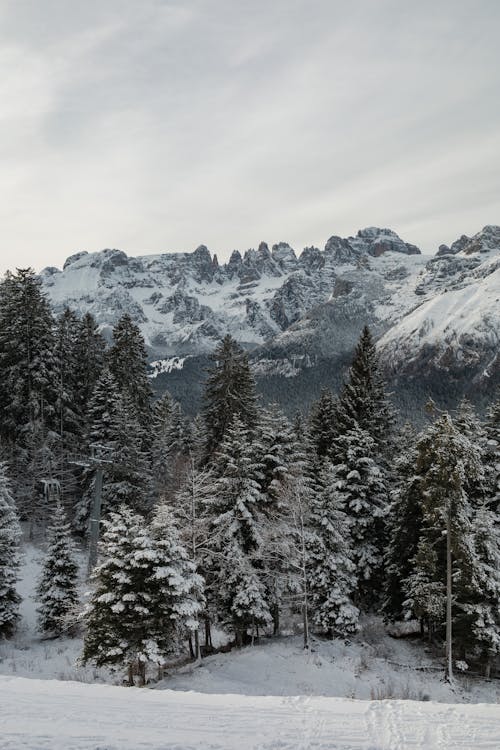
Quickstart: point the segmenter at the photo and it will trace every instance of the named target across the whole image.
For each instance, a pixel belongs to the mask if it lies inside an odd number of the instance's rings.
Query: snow
[[[154,379],[163,373],[170,373],[175,370],[179,370],[183,369],[184,363],[189,357],[180,357],[176,356],[160,360],[156,360],[149,363],[151,370],[148,376],[152,379]]]
[[[425,302],[411,313],[407,315],[380,340],[378,348],[386,354],[402,357],[415,355],[425,346],[437,346],[443,348],[449,345],[456,348],[462,346],[465,337],[473,337],[476,343],[482,341],[489,347],[494,348],[498,346],[500,326],[500,268],[483,278],[475,281],[464,288],[447,291]]]
[[[498,748],[500,741],[500,710],[492,705],[456,706],[408,701],[360,701],[320,697],[301,697],[213,695],[82,684],[73,682],[30,680],[17,677],[0,677],[2,750],[135,750],[155,748],[165,750],[248,750],[252,748],[264,750],[395,750],[410,748],[437,750],[464,748],[482,750]]]
[[[204,658],[200,666],[190,665],[173,669],[162,682],[145,689],[120,687],[124,673],[75,665],[83,644],[79,637],[42,641],[36,631],[36,604],[32,598],[39,572],[42,549],[29,544],[24,549],[19,591],[23,597],[21,630],[13,641],[0,642],[0,750],[117,750],[161,748],[165,750],[244,750],[249,747],[264,750],[336,750],[395,750],[400,748],[497,750],[500,744],[500,685],[468,674],[458,675],[454,688],[443,682],[439,661],[417,640],[390,637],[379,618],[364,618],[360,633],[347,641],[313,639],[311,651],[304,651],[300,634],[260,640],[259,645]],[[215,643],[224,641],[221,633],[215,632]],[[81,554],[82,570],[86,557]]]

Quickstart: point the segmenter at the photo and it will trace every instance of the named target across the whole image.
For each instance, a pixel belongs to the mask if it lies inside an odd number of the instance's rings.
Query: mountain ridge
[[[365,323],[369,325],[376,336],[383,364],[390,378],[444,375],[459,379],[467,374],[476,382],[499,379],[500,283],[500,226],[488,225],[471,237],[464,235],[449,246],[441,245],[434,256],[424,256],[416,246],[400,238],[392,229],[369,227],[346,239],[332,234],[322,250],[311,245],[298,254],[286,241],[269,246],[265,241],[243,253],[235,250],[223,265],[203,244],[191,253],[168,253],[130,257],[121,250],[75,253],[67,259],[62,270],[47,267],[39,274],[56,312],[68,305],[81,313],[91,312],[107,336],[116,320],[127,311],[142,330],[154,366],[151,375],[178,378],[187,358],[205,357],[224,334],[229,333],[249,349],[252,365],[258,378],[295,378],[327,361],[332,368],[344,366]]]

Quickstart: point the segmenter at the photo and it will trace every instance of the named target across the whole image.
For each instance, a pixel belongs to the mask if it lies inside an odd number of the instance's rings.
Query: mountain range
[[[151,361],[151,375],[159,390],[167,387],[192,409],[196,408],[200,380],[207,356],[222,336],[228,332],[250,351],[252,366],[265,396],[284,402],[288,409],[302,405],[316,396],[321,385],[338,387],[362,327],[368,323],[377,338],[381,360],[397,396],[407,403],[419,402],[428,392],[446,402],[463,393],[477,400],[487,396],[500,384],[500,226],[488,225],[472,237],[463,235],[449,246],[441,245],[434,256],[425,255],[390,229],[371,227],[359,231],[354,237],[330,236],[323,249],[307,246],[299,255],[284,241],[270,247],[264,242],[242,254],[236,249],[224,265],[203,244],[191,253],[171,253],[128,257],[122,250],[108,249],[96,253],[78,252],[67,259],[62,270],[50,266],[41,272],[42,281],[56,311],[68,305],[81,313],[91,311],[107,336],[116,320],[127,311],[143,332]]]

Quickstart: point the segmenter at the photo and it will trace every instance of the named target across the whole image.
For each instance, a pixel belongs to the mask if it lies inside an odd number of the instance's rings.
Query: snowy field
[[[244,750],[401,750],[416,748],[424,750],[487,750],[498,750],[500,743],[500,709],[493,705],[456,706],[409,701],[365,701],[320,697],[275,697],[207,694],[149,690],[67,682],[0,677],[0,747],[4,750]]]
[[[122,674],[75,665],[82,646],[79,639],[64,638],[43,642],[36,632],[36,611],[32,596],[41,552],[32,546],[26,546],[20,589],[23,599],[21,628],[13,641],[0,643],[0,749],[59,750],[137,750],[154,748],[173,750],[258,748],[264,750],[360,748],[374,750],[465,748],[469,750],[500,749],[500,681],[488,681],[465,675],[458,677],[454,690],[443,682],[436,660],[419,641],[390,638],[379,619],[365,620],[363,632],[350,642],[314,640],[311,652],[303,652],[300,636],[263,640],[257,646],[205,658],[200,668],[190,666],[174,672],[151,689],[118,688]]]

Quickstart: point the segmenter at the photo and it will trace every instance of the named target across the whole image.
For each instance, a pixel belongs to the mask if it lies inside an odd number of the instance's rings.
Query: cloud
[[[21,0],[0,9],[0,150],[2,161],[0,180],[1,270],[18,265],[60,265],[73,250],[120,247],[130,254],[178,249],[190,250],[203,242],[223,258],[235,247],[244,249],[261,241],[287,240],[298,249],[307,244],[323,244],[332,233],[348,234],[365,225],[388,225],[428,251],[464,232],[472,233],[486,223],[499,222],[500,175],[499,122],[500,53],[496,35],[500,14],[498,2],[455,0],[409,4],[393,0],[317,1],[178,0],[117,0],[77,2]]]

